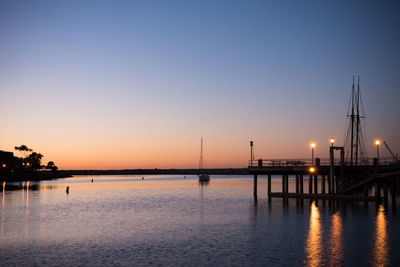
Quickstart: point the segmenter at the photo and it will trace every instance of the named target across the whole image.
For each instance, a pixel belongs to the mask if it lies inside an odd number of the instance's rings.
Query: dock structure
[[[346,200],[375,201],[388,201],[390,191],[392,204],[400,189],[400,161],[389,158],[380,159],[379,164],[376,158],[364,160],[362,165],[351,165],[344,160],[344,151],[342,147],[338,147],[330,146],[331,157],[328,159],[315,158],[315,165],[308,159],[264,159],[252,160],[249,165],[248,172],[254,176],[254,197],[257,197],[258,184],[258,178],[261,174],[267,176],[267,190],[268,198],[277,197],[286,199],[288,198]],[[272,175],[281,177],[281,192],[272,192],[271,180]],[[289,176],[295,179],[294,188],[289,189]],[[339,150],[341,155],[339,159],[334,159],[333,150]],[[304,186],[308,187],[306,192]]]
[[[379,152],[380,140],[375,140],[377,158],[366,158],[366,147],[364,141],[362,122],[365,118],[361,96],[360,83],[360,76],[353,76],[353,80],[349,105],[347,111],[348,124],[346,138],[343,146],[335,146],[335,138],[329,138],[329,159],[314,158],[315,143],[310,144],[312,155],[311,159],[262,159],[254,160],[254,142],[250,140],[251,152],[248,172],[254,175],[254,196],[257,196],[257,175],[268,175],[268,197],[299,198],[346,199],[379,201],[383,198],[387,204],[390,190],[393,205],[400,189],[400,158],[389,147],[384,140],[383,143],[393,158],[379,158]],[[282,180],[282,192],[271,192],[271,175],[279,175]],[[289,192],[289,174],[296,179],[294,192]],[[308,191],[304,190],[304,185],[308,185]],[[339,152],[339,156],[335,157],[335,152]],[[375,190],[374,194],[370,193]]]

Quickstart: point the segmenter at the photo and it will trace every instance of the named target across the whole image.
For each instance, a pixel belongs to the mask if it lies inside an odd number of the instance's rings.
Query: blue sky
[[[23,143],[36,149],[66,168],[197,167],[200,137],[204,136],[207,164],[211,167],[245,166],[248,155],[248,140],[255,140],[257,157],[307,157],[309,153],[308,142],[315,141],[319,144],[320,156],[326,156],[327,141],[332,135],[343,144],[346,121],[346,114],[353,74],[361,75],[361,87],[366,114],[365,127],[369,149],[373,156],[372,142],[376,137],[387,141],[400,154],[399,102],[400,97],[399,4],[392,1],[208,1],[0,1],[0,111],[4,118],[0,132],[1,149],[9,150]]]

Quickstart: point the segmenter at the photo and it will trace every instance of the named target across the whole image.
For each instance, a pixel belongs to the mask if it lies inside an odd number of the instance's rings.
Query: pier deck
[[[268,180],[267,184],[268,190],[268,197],[321,199],[340,200],[379,201],[383,199],[387,202],[389,190],[394,200],[400,190],[400,162],[392,159],[383,159],[379,162],[375,159],[365,160],[362,165],[353,166],[346,164],[342,157],[339,167],[336,160],[321,160],[316,158],[316,164],[312,165],[311,161],[300,159],[281,159],[277,160],[265,159],[260,159],[256,161],[250,161],[248,172],[254,175],[254,197],[257,197],[258,175],[268,175]],[[271,175],[278,175],[282,177],[281,183],[282,187],[282,192],[271,192]],[[289,192],[289,175],[296,177],[295,192]],[[371,196],[369,192],[374,191],[371,189],[375,189],[375,194]],[[307,192],[304,189],[304,184],[308,185]]]

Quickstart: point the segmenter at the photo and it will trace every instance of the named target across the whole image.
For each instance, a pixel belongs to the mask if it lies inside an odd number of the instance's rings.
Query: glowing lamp
[[[335,143],[335,139],[334,138],[330,138],[330,143],[333,144]]]
[[[309,170],[310,173],[314,173],[316,169],[314,168],[316,167],[310,167]]]
[[[380,145],[380,140],[375,140],[375,145],[378,146]]]
[[[6,166],[5,162],[4,164],[3,162],[2,167],[5,168]]]
[[[311,143],[311,147],[314,148],[316,147],[316,144],[315,143]]]

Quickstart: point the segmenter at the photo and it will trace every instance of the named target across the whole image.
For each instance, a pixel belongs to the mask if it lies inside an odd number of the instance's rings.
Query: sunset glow
[[[400,107],[400,1],[261,1],[225,0],[0,0],[0,179],[1,189],[0,248],[1,266],[313,266],[400,266],[399,201]]]
[[[24,144],[44,155],[43,162],[53,161],[61,169],[188,168],[197,168],[200,137],[204,137],[204,167],[246,167],[249,159],[249,140],[254,140],[255,158],[309,158],[307,147],[311,138],[318,146],[318,157],[328,157],[329,149],[325,142],[331,135],[338,136],[335,143],[342,146],[346,109],[351,90],[352,74],[359,73],[363,80],[363,94],[370,136],[365,136],[367,146],[373,148],[372,136],[383,136],[388,139],[400,136],[399,130],[395,123],[400,112],[396,101],[400,98],[397,52],[398,46],[398,29],[381,17],[395,10],[387,5],[385,12],[375,12],[376,7],[369,3],[361,13],[357,4],[328,3],[307,10],[302,3],[293,2],[289,5],[262,1],[257,3],[235,2],[228,5],[216,2],[176,2],[118,1],[111,4],[106,1],[50,1],[26,2],[4,1],[0,10],[0,59],[0,111],[2,118],[0,136],[0,150],[16,152],[13,147]],[[392,149],[400,152],[400,142],[392,142]],[[324,16],[328,9],[332,14],[328,17]]]

